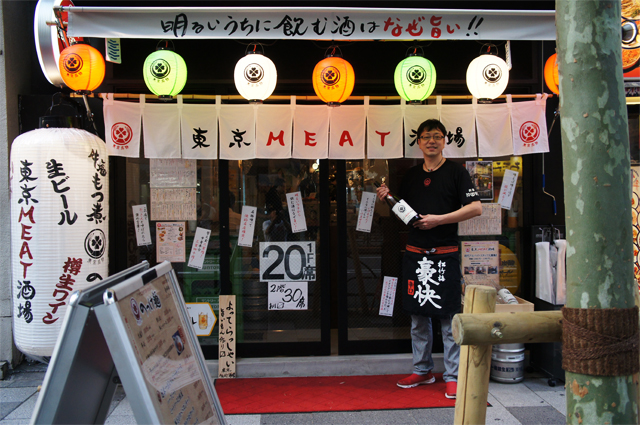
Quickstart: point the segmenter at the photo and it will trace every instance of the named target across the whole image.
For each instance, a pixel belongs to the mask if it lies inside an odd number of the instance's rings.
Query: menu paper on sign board
[[[115,303],[119,315],[123,320],[128,339],[132,346],[136,361],[140,368],[152,403],[161,423],[212,424],[220,423],[214,408],[214,391],[209,378],[204,374],[205,369],[201,352],[196,339],[191,332],[191,324],[185,321],[186,313],[181,309],[182,299],[178,297],[179,291],[175,282],[170,281],[171,273],[165,273],[145,284],[139,289],[125,296],[121,296]]]
[[[173,262],[185,262],[185,231],[186,227],[184,222],[160,222],[156,224],[156,240],[157,252],[156,254],[158,262],[166,261]]]
[[[149,226],[149,219],[146,205],[134,205],[132,207],[134,218],[135,228],[136,234],[137,246],[142,246],[151,245],[152,243]]]
[[[498,204],[504,209],[510,210],[515,191],[518,176],[518,172],[508,169],[504,171],[504,175],[502,183],[498,200]]]
[[[197,183],[197,164],[196,160],[190,159],[158,159],[150,158],[150,187],[155,188],[180,188],[191,187],[195,188]]]
[[[207,248],[210,237],[211,231],[197,226],[189,258],[188,266],[198,269],[202,269]]]
[[[291,193],[287,193],[286,196],[290,218],[290,222],[293,233],[302,232],[307,230],[306,220],[305,218],[301,192],[293,192]]]
[[[488,285],[496,287],[499,285],[499,274],[500,258],[499,241],[462,241],[462,268],[465,285],[470,285],[474,284],[481,285]]]
[[[380,304],[379,315],[391,317],[393,316],[393,312],[398,278],[392,277],[384,276],[383,290],[382,291]]]
[[[220,295],[219,300],[219,337],[218,378],[236,378],[236,315],[235,311],[236,299],[235,295]]]
[[[357,223],[356,230],[359,231],[370,233],[374,214],[375,203],[377,198],[376,194],[369,192],[362,192],[362,195]]]
[[[255,228],[257,208],[255,207],[244,205],[242,209],[240,226],[238,240],[238,245],[246,247],[252,247]]]
[[[483,203],[481,216],[466,220],[458,223],[458,234],[462,236],[465,235],[498,235],[502,234],[502,214],[500,204],[494,203]]]
[[[269,283],[268,296],[268,310],[308,310],[308,282],[279,282],[277,283]]]
[[[151,220],[197,220],[196,193],[196,187],[191,188],[150,188]]]

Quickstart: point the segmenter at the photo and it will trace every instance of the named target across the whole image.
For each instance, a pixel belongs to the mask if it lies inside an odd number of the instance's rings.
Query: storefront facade
[[[237,295],[238,357],[300,356],[401,353],[410,351],[409,316],[402,312],[398,293],[392,317],[379,314],[384,277],[398,277],[407,230],[380,201],[376,204],[370,233],[356,230],[363,192],[374,192],[373,181],[385,177],[392,191],[397,191],[403,174],[420,158],[369,159],[278,159],[257,158],[246,160],[198,160],[196,166],[196,220],[185,220],[185,251],[189,254],[196,228],[211,230],[202,270],[187,266],[187,262],[173,262],[186,302],[210,303],[216,311],[219,295]],[[498,241],[501,247],[500,282],[525,299],[534,300],[533,247],[539,226],[564,225],[561,147],[558,122],[552,125],[559,98],[551,97],[546,102],[549,153],[511,156],[458,158],[454,161],[491,161],[476,176],[476,184],[489,191],[484,203],[496,203],[505,169],[519,172],[511,210],[501,209],[500,234],[463,236],[463,241]],[[110,157],[111,187],[109,257],[111,274],[147,259],[153,266],[157,260],[156,244],[138,247],[132,205],[151,205],[153,161],[145,157],[144,148],[138,158]],[[183,93],[186,103],[208,104],[219,94],[224,104],[247,104],[238,98],[233,79],[233,66],[244,55],[247,42],[230,39],[202,40],[175,39],[174,44],[189,66],[189,78]],[[414,41],[370,41],[336,42],[356,71],[356,83],[352,98],[342,105],[362,105],[364,96],[371,96],[370,105],[396,105],[400,102],[393,84],[393,71]],[[323,105],[314,96],[310,73],[333,41],[321,40],[263,40],[266,54],[278,65],[277,100],[266,100],[265,104],[290,104],[294,95],[299,105]],[[49,107],[55,88],[41,80],[37,60],[25,66],[30,72],[14,72],[6,78],[7,133],[3,163],[7,166],[9,146],[18,133],[37,128],[37,118]],[[477,56],[485,41],[461,40],[432,40],[419,43],[438,71],[435,95],[443,96],[442,104],[469,104],[465,74],[468,63]],[[528,95],[549,92],[543,78],[544,63],[555,51],[554,41],[513,40],[510,44],[513,67],[505,94]],[[131,93],[132,103],[140,93],[148,93],[140,71],[146,55],[155,49],[158,40],[122,39],[123,64],[108,64],[106,78],[98,93]],[[273,307],[270,295],[278,291],[279,282],[304,281],[305,303],[284,311]],[[290,219],[285,194],[300,192],[307,230],[296,232],[281,223]],[[243,206],[256,207],[255,231],[252,246],[238,245]],[[16,358],[6,349],[11,327],[11,297],[2,300],[2,359]],[[305,265],[288,263],[294,252],[313,252],[316,273],[300,276]],[[25,22],[33,10],[4,4],[4,21]],[[200,338],[207,359],[218,358],[217,326],[210,336]],[[101,98],[90,99],[100,137],[105,138]],[[5,26],[5,60],[26,44],[8,38]],[[156,223],[163,220],[151,220],[151,239],[157,242]],[[530,8],[553,9],[553,2],[543,2]],[[503,58],[505,40],[493,40]],[[11,282],[3,283],[4,293],[11,294]],[[19,31],[32,43],[28,28]],[[3,269],[10,270],[8,251]],[[557,199],[556,210],[546,192]],[[9,239],[9,223],[1,224]],[[20,110],[14,104],[20,94]],[[262,263],[265,257],[277,262]],[[423,104],[435,104],[434,97]],[[8,169],[3,180],[8,185]],[[96,39],[97,48],[105,42]]]

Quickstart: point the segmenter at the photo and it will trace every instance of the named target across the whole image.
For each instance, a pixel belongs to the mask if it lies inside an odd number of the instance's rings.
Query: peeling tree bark
[[[556,0],[556,16],[558,57],[560,80],[560,102],[567,239],[567,308],[630,308],[634,306],[633,248],[632,244],[630,162],[627,114],[624,91],[621,55],[621,1]],[[628,424],[637,423],[637,390],[631,376],[599,377],[567,372],[567,424]]]

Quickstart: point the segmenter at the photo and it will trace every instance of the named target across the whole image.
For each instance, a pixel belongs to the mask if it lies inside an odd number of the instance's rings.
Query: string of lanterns
[[[184,59],[170,48],[167,41],[159,43],[155,51],[146,58],[143,68],[144,81],[150,91],[163,100],[168,100],[179,94],[186,84],[187,68]],[[68,47],[61,52],[59,66],[63,81],[71,89],[82,94],[88,94],[101,85],[105,74],[105,61],[98,50],[82,42]],[[337,46],[331,46],[325,53],[325,58],[316,64],[312,76],[313,87],[317,96],[329,106],[338,106],[350,96],[354,88],[355,74],[352,65],[342,57],[340,50]],[[259,43],[251,43],[247,49],[246,55],[237,62],[234,72],[234,81],[239,94],[252,103],[260,103],[272,94],[277,82],[277,71],[274,63],[257,49]],[[505,61],[497,55],[497,46],[486,43],[481,50],[481,54],[470,63],[466,75],[466,83],[471,94],[481,102],[489,102],[504,93],[509,80],[509,70]],[[394,85],[399,95],[410,104],[419,104],[431,95],[435,87],[437,74],[433,63],[419,53],[417,45],[396,67],[394,74]],[[557,62],[555,53],[545,64],[544,74],[547,85],[552,92],[558,94]]]

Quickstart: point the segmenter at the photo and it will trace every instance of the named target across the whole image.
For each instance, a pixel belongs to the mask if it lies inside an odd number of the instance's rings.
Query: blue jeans
[[[432,323],[430,317],[415,315],[411,315],[411,333],[414,369],[414,373],[421,375],[426,375],[433,369],[434,365],[432,356],[433,340]],[[460,348],[453,340],[451,324],[451,318],[440,318],[444,349],[444,361],[445,371],[443,376],[444,382],[457,381]]]

